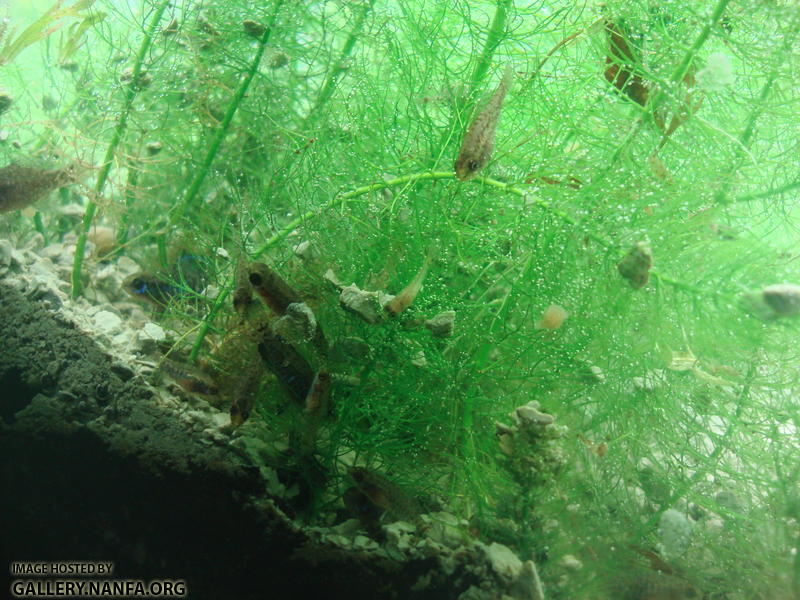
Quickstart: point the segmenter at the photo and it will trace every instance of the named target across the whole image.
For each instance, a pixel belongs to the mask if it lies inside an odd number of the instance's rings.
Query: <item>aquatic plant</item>
[[[800,472],[796,308],[798,213],[797,53],[799,10],[789,2],[656,3],[640,0],[585,4],[557,0],[448,3],[429,0],[273,2],[263,6],[241,0],[145,1],[129,8],[98,0],[28,14],[38,28],[0,57],[9,104],[0,112],[2,166],[37,153],[51,153],[95,165],[82,184],[36,204],[38,215],[7,215],[2,226],[19,234],[42,233],[73,248],[72,292],[90,298],[97,259],[86,250],[93,227],[109,227],[117,233],[108,261],[126,255],[175,291],[152,315],[170,331],[171,355],[206,364],[219,381],[257,394],[250,420],[237,419],[237,435],[290,441],[291,457],[277,450],[265,459],[301,491],[292,508],[310,522],[327,522],[352,484],[350,469],[413,493],[425,510],[437,506],[470,522],[469,534],[508,545],[538,564],[549,597],[636,597],[629,576],[663,572],[714,597],[736,590],[744,597],[786,597],[800,590],[797,476]],[[266,262],[309,307],[331,348],[327,357],[307,341],[295,345],[305,375],[330,371],[330,412],[312,421],[268,367],[253,376],[255,351],[276,315],[268,304],[258,305],[259,317],[248,326],[232,303],[240,262]],[[459,182],[452,168],[468,126],[496,88],[507,64],[513,70],[490,161],[473,180]],[[687,544],[661,556],[660,523],[675,511],[693,520]],[[341,288],[353,284],[377,305],[374,323],[341,308]],[[195,289],[173,273],[181,252],[204,257],[205,290]],[[401,313],[381,312],[383,295],[398,295],[418,274],[431,256],[418,293]],[[559,429],[526,433],[521,406],[555,419]],[[455,315],[440,336],[422,323],[450,310]],[[54,17],[74,19],[67,36],[51,30]],[[61,208],[80,205],[82,221],[65,223]]]

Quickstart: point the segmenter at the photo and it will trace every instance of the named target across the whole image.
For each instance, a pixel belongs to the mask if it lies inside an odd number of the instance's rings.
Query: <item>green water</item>
[[[199,369],[221,386],[221,411],[241,387],[253,396],[252,414],[236,433],[254,439],[287,439],[293,453],[286,466],[307,488],[296,502],[299,520],[331,525],[356,463],[382,475],[423,506],[458,516],[464,538],[501,543],[537,563],[549,598],[693,598],[791,598],[800,596],[798,452],[798,289],[768,286],[800,283],[797,221],[800,162],[797,84],[800,7],[781,1],[567,2],[388,0],[253,3],[244,0],[163,2],[68,1],[49,14],[50,4],[12,2],[9,25],[0,41],[0,81],[12,104],[0,117],[0,161],[61,167],[77,161],[84,169],[78,183],[4,216],[3,230],[21,238],[36,232],[70,249],[72,298],[95,300],[96,269],[127,258],[170,288],[158,306],[142,305],[168,335],[160,353]],[[238,270],[252,261],[266,262],[312,311],[328,352],[307,338],[271,353],[297,352],[310,373],[331,373],[329,409],[314,419],[258,353],[254,334],[280,317],[256,297],[255,319],[237,314],[231,301]],[[452,168],[465,133],[500,81],[507,64],[513,71],[489,163],[470,181],[457,180]],[[329,269],[342,285],[398,296],[419,273],[422,287],[400,314],[388,315],[376,293],[375,322],[341,308],[341,292],[324,277]],[[448,311],[456,313],[450,335],[424,322]],[[198,280],[178,266],[182,256],[197,257]],[[66,221],[59,207],[78,203],[82,217]],[[96,250],[98,227],[111,236],[103,257]],[[644,584],[658,569],[672,573],[667,583]],[[407,516],[409,508],[394,506],[387,518]],[[130,301],[122,289],[111,301]]]

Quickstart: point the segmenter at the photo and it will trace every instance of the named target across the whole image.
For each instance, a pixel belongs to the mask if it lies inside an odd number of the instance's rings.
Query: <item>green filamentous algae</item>
[[[294,526],[333,535],[339,551],[379,555],[397,565],[413,556],[457,556],[480,564],[456,582],[415,572],[415,593],[447,580],[452,598],[645,599],[800,598],[800,392],[797,341],[800,337],[800,165],[798,112],[800,8],[787,1],[540,1],[322,0],[254,2],[246,0],[33,0],[0,7],[0,274],[31,285],[30,300],[81,317],[81,326],[136,372],[126,382],[154,394],[132,408],[103,389],[79,401],[0,373],[5,389],[58,402],[100,402],[99,431],[152,403],[177,415],[128,438],[155,457],[183,431],[237,461],[247,460],[258,498],[283,511]],[[389,580],[373,597],[420,597]],[[53,355],[53,373],[69,372],[70,359]],[[477,574],[491,578],[490,584],[457,587]],[[102,555],[84,547],[71,557]]]

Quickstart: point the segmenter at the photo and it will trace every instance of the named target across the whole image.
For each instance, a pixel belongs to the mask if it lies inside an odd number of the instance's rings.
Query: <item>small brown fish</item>
[[[314,451],[318,432],[323,419],[327,416],[330,401],[331,385],[330,373],[326,371],[318,371],[315,376],[305,400],[305,423],[301,436],[301,452],[308,455]]]
[[[244,260],[240,259],[237,263],[235,281],[235,286],[232,300],[234,308],[238,314],[245,318],[250,308],[253,304],[252,291],[252,287],[249,281],[249,274],[247,266]]]
[[[161,370],[185,390],[191,393],[206,396],[215,396],[219,393],[219,389],[212,379],[198,369],[190,365],[183,364],[169,359],[164,359],[160,365]]]
[[[456,175],[459,180],[465,181],[474,177],[488,162],[493,151],[496,129],[505,96],[512,82],[513,74],[511,67],[507,66],[501,81],[487,104],[474,118],[465,135],[457,158],[454,166]]]
[[[314,379],[314,373],[307,360],[289,343],[267,327],[261,332],[262,337],[258,345],[258,351],[267,369],[274,374],[283,388],[297,405],[304,405]]]
[[[284,315],[289,304],[296,303],[302,303],[300,296],[270,267],[264,263],[255,262],[248,265],[248,280],[256,292],[277,315]]]
[[[639,62],[628,44],[622,31],[614,22],[608,20],[604,23],[609,46],[608,54],[606,60],[607,67],[604,73],[604,78],[619,91],[624,93],[632,100],[642,106],[647,104],[649,91],[643,79],[633,72],[635,65]]]
[[[434,254],[433,250],[429,250],[424,263],[420,270],[411,282],[396,296],[391,300],[385,304],[383,308],[392,316],[397,316],[410,306],[421,288],[424,279],[428,270]]]
[[[415,498],[395,484],[379,474],[361,467],[352,467],[348,472],[359,490],[375,505],[386,510],[394,517],[407,520],[418,525],[422,523],[420,516],[422,509]]]
[[[233,383],[231,393],[232,399],[229,412],[231,421],[231,425],[235,428],[241,426],[249,417],[253,409],[261,378],[261,373],[257,371],[251,371],[237,377]]]
[[[315,414],[324,415],[327,410],[330,396],[330,388],[331,380],[330,373],[323,371],[318,371],[314,378],[305,401],[305,412],[308,414]]]
[[[0,169],[0,212],[8,212],[22,209],[41,199],[51,191],[75,181],[75,167],[51,170],[44,170],[12,163]]]
[[[249,36],[256,39],[261,39],[266,31],[266,27],[262,24],[258,22],[253,20],[248,19],[241,22],[245,33]]]

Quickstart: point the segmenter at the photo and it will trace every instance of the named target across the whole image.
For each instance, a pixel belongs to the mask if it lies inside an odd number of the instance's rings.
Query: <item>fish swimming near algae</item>
[[[420,530],[425,528],[420,516],[423,508],[415,497],[385,477],[375,472],[362,467],[351,467],[348,471],[348,475],[353,481],[357,489],[375,506],[385,510],[398,519],[406,520],[417,526]]]
[[[41,199],[53,190],[76,181],[76,167],[70,166],[60,169],[46,170],[12,163],[0,169],[0,212],[9,212],[23,209]]]
[[[492,96],[484,108],[478,112],[469,127],[465,135],[454,166],[455,172],[458,179],[464,181],[471,179],[482,169],[487,165],[493,151],[496,129],[505,96],[512,82],[513,74],[511,67],[507,65],[502,79]]]
[[[207,284],[207,277],[205,272],[206,262],[202,257],[184,252],[180,255],[175,264],[169,272],[152,272],[144,271],[136,273],[126,278],[122,284],[122,288],[134,298],[148,302],[158,307],[164,307],[177,298],[187,298],[201,293]]]

